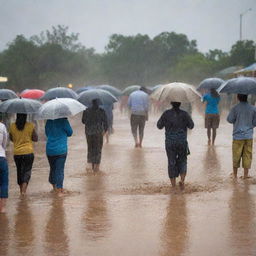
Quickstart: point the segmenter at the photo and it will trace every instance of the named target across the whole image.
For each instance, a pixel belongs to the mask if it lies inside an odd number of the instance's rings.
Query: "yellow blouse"
[[[13,141],[14,145],[14,155],[21,155],[30,154],[34,152],[32,138],[33,131],[35,127],[33,123],[27,122],[26,123],[23,130],[22,131],[18,130],[15,123],[12,123],[9,131]]]

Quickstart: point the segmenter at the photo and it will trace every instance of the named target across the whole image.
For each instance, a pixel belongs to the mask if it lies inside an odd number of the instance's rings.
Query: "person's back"
[[[48,120],[47,120],[45,128],[45,133],[47,137],[46,151],[47,155],[59,155],[63,154],[67,152],[67,137],[73,136],[72,135],[73,131],[67,119],[68,118],[60,118],[62,119]]]
[[[207,103],[205,113],[208,114],[219,114],[219,112],[218,105],[220,101],[220,97],[213,97],[210,93],[203,95],[203,99],[204,103],[206,101]]]
[[[10,127],[10,133],[12,137],[12,140],[14,144],[14,155],[20,155],[33,153],[33,148],[32,135],[35,127],[33,123],[27,122],[26,122],[23,129],[21,130],[20,130],[17,128],[16,123],[12,123]]]
[[[83,124],[85,124],[85,133],[89,135],[98,134],[100,134],[107,130],[107,125],[108,127],[107,121],[107,117],[104,110],[100,108],[89,107],[84,111],[82,119]]]
[[[249,102],[240,102],[232,108],[227,118],[228,122],[233,124],[233,138],[236,140],[248,139],[252,139],[253,137],[253,129],[256,125],[256,108],[248,103]]]
[[[137,90],[139,91],[133,91],[135,92],[131,93],[128,99],[128,105],[132,113],[132,114],[141,115],[145,115],[148,110],[149,104],[149,99],[148,94],[141,90]]]

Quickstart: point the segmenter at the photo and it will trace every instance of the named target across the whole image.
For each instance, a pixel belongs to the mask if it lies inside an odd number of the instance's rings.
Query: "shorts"
[[[233,160],[233,167],[235,168],[239,168],[241,159],[242,159],[242,167],[245,168],[249,169],[251,168],[252,156],[252,152],[253,140],[251,139],[247,139],[245,140],[233,140],[232,148]]]
[[[213,128],[215,129],[219,127],[220,119],[220,118],[219,114],[206,114],[205,117],[205,128]]]

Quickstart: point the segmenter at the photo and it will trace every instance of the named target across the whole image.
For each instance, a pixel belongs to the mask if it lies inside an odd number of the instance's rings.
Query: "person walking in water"
[[[242,159],[242,166],[244,169],[244,179],[248,178],[249,169],[251,168],[252,157],[253,135],[253,129],[256,125],[256,108],[247,102],[247,95],[239,94],[237,96],[239,103],[233,107],[227,117],[227,121],[233,125],[233,140],[232,147],[233,169],[233,174],[234,178],[237,178],[237,174],[241,159]]]
[[[140,149],[142,146],[142,142],[144,134],[145,123],[148,119],[149,99],[146,88],[142,86],[140,89],[131,93],[128,99],[128,108],[130,109],[131,113],[130,121],[131,129],[134,139],[135,143],[135,147],[139,147]],[[139,131],[139,141],[138,138],[138,129]]]
[[[45,127],[45,132],[47,139],[46,148],[46,152],[49,164],[50,165],[49,182],[53,187],[53,190],[56,191],[59,196],[62,196],[64,192],[63,190],[64,174],[64,169],[67,156],[68,149],[67,140],[68,137],[72,136],[73,131],[67,118],[61,118],[53,120],[47,120]]]
[[[16,122],[11,124],[9,133],[10,139],[14,145],[14,159],[17,169],[17,182],[20,187],[20,192],[21,196],[26,194],[27,187],[31,177],[31,172],[33,164],[34,156],[33,141],[36,142],[38,141],[38,136],[35,130],[35,126],[33,123],[27,122],[27,115],[18,113],[16,118]]]
[[[8,197],[8,166],[6,158],[6,153],[7,139],[8,137],[6,127],[2,122],[2,120],[0,117],[0,213],[4,213],[5,211],[6,202]]]
[[[82,122],[85,126],[85,132],[87,143],[87,163],[89,164],[88,169],[92,169],[94,171],[99,171],[99,168],[101,160],[101,155],[103,143],[103,137],[106,132],[107,132],[108,128],[108,124],[107,117],[104,110],[99,107],[99,100],[97,99],[93,99],[92,102],[92,106],[87,108],[83,113],[82,120]]]
[[[187,168],[187,156],[189,152],[188,144],[187,139],[187,129],[193,129],[194,125],[194,122],[186,111],[180,109],[181,102],[171,102],[172,109],[166,110],[162,115],[158,121],[156,126],[160,129],[163,129],[165,126],[165,147],[168,159],[168,172],[172,187],[175,188],[176,184],[176,179],[179,175],[181,179],[179,183],[181,189],[184,189],[184,185]]]
[[[218,93],[215,89],[211,88],[210,91],[210,93],[205,94],[203,97],[203,102],[206,102],[205,119],[205,127],[207,130],[208,141],[208,145],[214,145],[216,137],[216,131],[219,126],[220,118],[219,112],[218,105],[220,101],[220,97]],[[212,133],[212,138],[211,136]]]

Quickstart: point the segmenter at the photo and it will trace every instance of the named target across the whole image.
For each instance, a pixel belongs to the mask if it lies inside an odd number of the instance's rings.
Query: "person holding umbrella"
[[[27,114],[17,113],[16,122],[11,124],[9,132],[10,138],[14,145],[14,159],[17,169],[17,182],[20,187],[20,194],[25,196],[27,187],[31,177],[31,172],[33,164],[34,159],[34,155],[33,142],[38,142],[38,136],[35,130],[35,126],[33,123],[27,122]]]
[[[0,118],[0,164],[0,213],[4,213],[5,211],[5,207],[8,196],[8,166],[6,158],[6,153],[7,139],[8,137],[6,127],[2,122],[1,116]]]
[[[176,186],[176,178],[180,175],[181,179],[179,183],[181,189],[184,189],[184,183],[187,170],[187,156],[189,151],[188,147],[187,136],[187,129],[193,129],[194,125],[193,121],[189,115],[186,111],[180,109],[181,102],[177,102],[171,101],[172,109],[166,110],[162,115],[157,123],[157,128],[161,129],[165,128],[165,147],[168,159],[168,172],[172,187],[175,188]]]
[[[131,130],[134,138],[136,149],[137,147],[141,148],[142,146],[142,142],[144,134],[145,123],[148,119],[149,99],[149,97],[147,93],[146,94],[147,90],[145,87],[141,86],[140,90],[137,90],[131,93],[128,99],[128,106],[131,112],[130,122],[131,126]],[[137,133],[139,130],[139,141]]]
[[[238,94],[237,97],[239,103],[233,107],[227,117],[227,121],[233,125],[233,142],[232,146],[233,166],[233,174],[234,178],[237,178],[237,172],[240,166],[240,162],[242,158],[242,165],[244,169],[244,179],[248,178],[249,169],[251,168],[252,156],[253,134],[253,128],[256,127],[256,110],[254,106],[250,105],[247,101],[247,95],[243,94]]]
[[[108,123],[106,114],[104,110],[99,107],[99,104],[100,100],[98,99],[93,99],[92,101],[92,105],[86,109],[83,113],[82,120],[82,122],[85,126],[85,132],[87,143],[87,162],[90,166],[90,168],[94,171],[99,171],[99,168],[101,160],[101,154],[103,143],[103,137],[106,132],[107,132],[108,128]]]
[[[206,102],[205,119],[205,127],[207,130],[208,141],[208,145],[214,145],[216,137],[216,131],[219,126],[220,118],[219,112],[218,105],[220,101],[220,97],[216,89],[212,88],[210,89],[210,93],[206,93],[203,97],[203,102]],[[211,135],[211,130],[212,132],[212,138]]]

